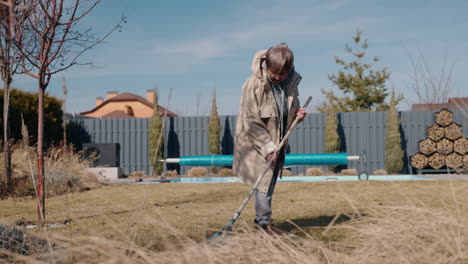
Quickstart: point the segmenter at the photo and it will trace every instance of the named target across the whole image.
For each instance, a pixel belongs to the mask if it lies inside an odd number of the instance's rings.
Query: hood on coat
[[[267,50],[261,50],[255,53],[252,64],[252,71],[254,75],[260,79],[263,79],[264,75],[263,72],[265,69],[263,68],[265,59],[266,57]]]

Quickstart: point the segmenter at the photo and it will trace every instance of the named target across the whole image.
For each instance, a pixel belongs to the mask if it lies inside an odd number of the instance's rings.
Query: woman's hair
[[[277,74],[290,71],[293,65],[294,61],[294,56],[292,51],[288,47],[286,43],[282,43],[272,47],[267,50],[265,61],[267,68],[271,72]]]

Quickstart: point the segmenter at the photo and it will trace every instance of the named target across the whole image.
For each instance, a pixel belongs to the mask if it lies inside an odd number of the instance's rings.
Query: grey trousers
[[[257,189],[255,192],[255,205],[256,217],[255,221],[258,225],[263,226],[269,225],[271,222],[272,209],[271,208],[273,192],[276,184],[279,172],[279,168],[275,167],[274,173],[267,193],[262,192]]]

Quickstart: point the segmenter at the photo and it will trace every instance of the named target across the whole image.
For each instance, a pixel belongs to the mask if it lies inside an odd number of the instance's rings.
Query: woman
[[[254,184],[269,160],[272,160],[272,165],[268,170],[256,190],[255,197],[256,222],[259,228],[271,232],[271,202],[277,179],[281,174],[285,156],[285,146],[278,152],[274,152],[297,115],[300,123],[307,113],[300,106],[298,98],[298,85],[302,77],[294,69],[294,55],[285,43],[267,49],[259,51],[254,56],[252,67],[252,74],[243,85],[236,128],[234,161],[233,168],[235,174],[251,185]]]

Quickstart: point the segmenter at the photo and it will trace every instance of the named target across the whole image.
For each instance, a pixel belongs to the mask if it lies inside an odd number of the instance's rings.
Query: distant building
[[[96,106],[91,110],[80,113],[80,115],[98,118],[150,118],[152,115],[154,107],[154,90],[148,90],[146,94],[146,99],[138,95],[126,92],[118,95],[118,92],[112,91],[107,92],[107,99],[104,101],[103,97],[96,97]],[[165,107],[158,106],[158,110],[162,116],[166,111]],[[171,111],[167,110],[167,117],[178,116]]]
[[[451,110],[464,109],[468,109],[468,97],[455,97],[453,98],[449,98],[447,103],[427,104],[413,104],[411,110],[414,111],[437,110],[441,110],[439,109],[445,108]]]

